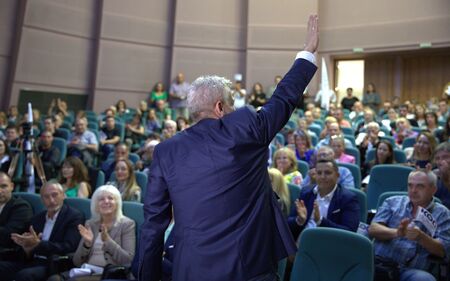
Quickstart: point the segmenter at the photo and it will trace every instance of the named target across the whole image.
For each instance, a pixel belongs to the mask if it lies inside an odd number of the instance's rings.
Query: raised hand
[[[318,201],[314,201],[314,220],[317,224],[319,221],[321,216],[319,206],[317,202]]]
[[[84,240],[84,242],[87,247],[91,247],[93,243],[93,240],[94,236],[92,231],[90,227],[88,226],[86,227],[80,224],[79,226],[78,224],[78,229],[80,234]]]
[[[410,222],[410,220],[406,218],[400,222],[400,224],[397,229],[397,236],[400,237],[405,237],[408,226],[408,225]]]
[[[103,242],[107,241],[110,237],[106,225],[102,224],[101,227],[101,238]]]
[[[302,226],[306,221],[307,215],[307,210],[303,200],[298,200],[298,198],[295,202],[297,213],[298,219],[297,217],[298,224],[299,222]]]
[[[310,15],[308,22],[307,31],[306,37],[305,40],[304,50],[313,53],[316,51],[319,43],[318,19],[318,15]]]

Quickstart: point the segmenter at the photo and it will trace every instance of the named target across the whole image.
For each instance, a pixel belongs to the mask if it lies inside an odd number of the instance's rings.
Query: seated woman
[[[355,164],[355,157],[351,155],[345,153],[345,140],[343,136],[341,135],[331,136],[330,145],[334,152],[335,161],[341,163],[346,163]]]
[[[91,191],[89,183],[88,172],[86,167],[82,161],[78,158],[74,157],[69,157],[64,160],[61,171],[61,177],[60,182],[64,188],[66,197],[88,198]]]
[[[429,111],[431,112],[426,112],[425,116],[426,116],[425,122],[426,126],[426,130],[428,130],[432,135],[438,129],[442,129],[442,127],[440,127],[438,122],[438,118],[437,113]]]
[[[428,163],[432,163],[432,159],[435,149],[437,145],[435,137],[431,133],[427,131],[423,131],[417,136],[415,145],[414,146],[412,155],[407,160],[406,165],[414,167],[425,168]]]
[[[82,238],[73,257],[73,262],[76,267],[86,268],[92,268],[94,274],[87,276],[74,276],[70,280],[78,281],[79,280],[88,281],[100,280],[105,265],[130,266],[134,256],[136,244],[135,222],[122,214],[122,200],[119,192],[116,187],[109,185],[105,185],[97,188],[92,197],[91,204],[91,210],[92,218],[86,221],[85,225],[78,225],[78,229]],[[69,276],[69,272],[64,272],[62,277],[52,276],[49,280],[66,280]],[[73,268],[70,272],[76,272]]]
[[[294,134],[295,148],[295,152],[297,160],[302,160],[306,162],[311,166],[312,161],[312,157],[314,154],[314,150],[312,146],[311,140],[308,134],[303,130],[301,129],[297,129]]]
[[[363,165],[362,172],[363,179],[364,179],[370,174],[370,170],[376,165],[381,164],[393,164],[395,163],[394,158],[394,151],[393,146],[390,141],[386,140],[380,140],[375,146],[375,159]]]
[[[269,171],[269,175],[271,182],[273,191],[277,194],[278,198],[279,196],[278,202],[283,213],[287,218],[290,212],[290,195],[288,187],[281,172],[277,169],[273,168],[269,168],[268,173]]]
[[[132,121],[130,123],[126,124],[125,136],[125,140],[128,145],[131,149],[133,151],[138,149],[142,140],[144,140],[145,134],[145,130],[143,125],[142,124],[141,119],[141,115],[137,114],[136,113],[133,117]]]
[[[9,169],[11,161],[11,157],[9,149],[9,147],[3,139],[0,139],[0,171],[7,173]]]
[[[301,174],[297,168],[297,161],[294,153],[291,149],[286,147],[282,147],[275,152],[273,158],[273,166],[279,170],[283,174],[286,184],[294,184],[300,186],[303,179]]]
[[[111,183],[117,187],[122,197],[122,200],[127,201],[134,201],[141,202],[141,190],[137,183],[132,163],[127,159],[122,158],[117,161],[115,166],[115,170],[116,182]]]
[[[411,137],[416,137],[418,133],[412,130],[411,127],[410,122],[405,117],[401,117],[396,120],[396,129],[393,133],[393,136],[395,140],[397,145],[401,146],[402,144],[404,139]]]

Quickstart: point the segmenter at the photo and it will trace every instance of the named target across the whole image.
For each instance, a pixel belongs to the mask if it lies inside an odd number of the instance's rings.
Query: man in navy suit
[[[311,185],[303,188],[298,199],[297,199],[289,217],[288,222],[294,237],[298,237],[301,231],[306,228],[319,227],[330,227],[343,229],[356,232],[359,224],[359,216],[360,210],[358,200],[356,196],[351,190],[342,187],[337,183],[339,178],[339,171],[336,162],[332,159],[321,159],[316,165],[316,177],[317,185]]]
[[[32,281],[46,280],[48,276],[48,267],[49,263],[48,259],[53,255],[66,255],[75,251],[81,238],[77,226],[84,223],[83,215],[77,210],[63,204],[64,202],[64,192],[62,186],[56,182],[48,182],[41,188],[41,198],[47,210],[40,213],[33,217],[28,231],[21,234],[15,233],[11,234],[12,240],[22,248],[23,259],[14,261],[0,261],[0,272],[1,280]]]
[[[318,16],[310,16],[304,51],[299,52],[293,66],[278,85],[271,99],[258,112],[246,106],[234,111],[230,80],[215,76],[200,77],[193,83],[188,98],[188,107],[196,124],[156,146],[149,176],[149,183],[144,205],[145,221],[142,227],[138,279],[147,281],[160,280],[164,233],[170,221],[172,205],[176,222],[174,229],[174,240],[173,281],[206,280],[211,281],[276,280],[276,266],[279,260],[296,252],[295,243],[272,190],[267,170],[268,146],[273,138],[284,126],[302,97],[304,90],[316,71],[313,54],[318,44]]]

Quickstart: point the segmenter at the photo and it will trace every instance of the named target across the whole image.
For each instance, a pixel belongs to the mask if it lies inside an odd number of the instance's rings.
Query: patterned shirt
[[[375,254],[395,261],[403,267],[420,269],[425,270],[428,268],[428,257],[430,253],[418,243],[405,237],[400,237],[387,241],[375,241],[374,246]],[[413,221],[413,216],[412,211],[413,207],[408,196],[395,196],[387,198],[377,212],[373,222],[381,223],[391,228],[397,228],[405,217]],[[444,247],[445,252],[449,254],[450,248],[450,211],[444,206],[438,203],[431,202],[426,209],[431,213],[437,224],[437,227],[435,232],[433,238],[438,240]],[[428,235],[431,236],[422,223],[415,221],[415,225]]]
[[[339,166],[338,168],[339,172],[340,175],[338,180],[338,184],[346,188],[355,188],[354,179],[354,178],[351,172],[348,168]],[[309,173],[303,180],[300,187],[304,187],[311,184],[311,179],[309,175]]]

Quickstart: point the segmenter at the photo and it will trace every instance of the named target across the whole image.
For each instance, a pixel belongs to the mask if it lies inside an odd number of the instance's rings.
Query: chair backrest
[[[119,130],[120,134],[120,141],[123,142],[125,137],[125,125],[121,122],[117,122],[116,120],[115,125]]]
[[[360,222],[362,222],[366,223],[367,221],[367,198],[366,193],[358,189],[348,189],[355,193],[358,199],[358,201],[360,209]]]
[[[60,157],[58,161],[58,165],[61,165],[63,161],[66,157],[67,153],[67,140],[57,137],[56,136],[53,140],[52,146],[57,147],[60,152]]]
[[[138,202],[126,201],[122,201],[122,206],[123,214],[129,218],[134,220],[136,224],[136,228],[137,240],[139,240],[141,227],[144,221],[144,217],[143,204]]]
[[[302,189],[298,186],[293,184],[288,184],[288,186],[290,197],[290,202],[291,210],[295,204],[295,200],[299,198],[301,190]]]
[[[394,150],[394,160],[398,163],[406,163],[406,155],[404,151],[396,148]],[[367,153],[365,162],[367,163],[375,159],[375,149],[372,149],[367,152]]]
[[[338,165],[339,166],[348,168],[352,174],[354,180],[354,184],[355,188],[360,189],[361,187],[361,170],[360,166],[354,164],[346,163],[337,163]]]
[[[73,198],[65,198],[65,204],[66,204],[71,207],[78,210],[83,213],[85,220],[87,220],[91,218],[91,211],[90,207],[91,203],[91,200],[86,198],[75,198],[71,197]]]
[[[385,192],[383,193],[379,196],[376,209],[378,210],[379,208],[387,198],[394,196],[398,196],[400,195],[404,196],[408,196],[408,192],[406,191],[388,191],[390,192]],[[436,202],[442,204],[442,202],[439,198],[435,197],[433,197],[434,202]]]
[[[287,258],[285,258],[283,259],[278,262],[278,275],[279,279],[277,280],[284,280],[285,273],[286,269],[287,262]]]
[[[355,132],[353,128],[349,127],[342,127],[341,129],[343,134],[346,135],[350,135],[354,136]]]
[[[297,160],[297,167],[298,171],[302,174],[303,178],[305,178],[307,176],[309,168],[309,164],[305,161],[301,160]]]
[[[301,234],[299,244],[300,246],[295,259],[290,280],[293,281],[318,281],[322,280],[337,281],[372,280],[374,272],[373,251],[373,246],[369,239],[359,234],[344,230],[333,228],[312,228],[304,230]]]
[[[373,167],[370,173],[370,178],[367,189],[367,195],[368,209],[371,210],[376,208],[379,196],[383,193],[389,191],[407,191],[407,182],[408,176],[414,169],[410,167],[392,164],[388,165],[384,165],[380,164]]]
[[[416,142],[416,137],[407,137],[409,138],[405,138],[402,143],[402,149],[408,148],[409,147],[413,147]]]
[[[105,184],[105,175],[103,171],[101,170],[99,170],[97,174],[97,176],[95,188],[99,188],[97,187],[101,186]]]
[[[348,135],[344,134],[344,138],[351,142],[354,147],[356,147],[356,141],[354,136],[352,135]]]
[[[26,201],[31,205],[33,212],[34,216],[35,215],[40,212],[45,210],[45,207],[42,202],[39,194],[24,192],[14,192],[13,195],[20,197]]]
[[[395,139],[393,137],[389,136],[383,136],[378,138],[380,138],[380,140],[385,140],[389,141],[395,148],[396,142],[395,144]]]
[[[140,158],[138,154],[134,153],[129,153],[128,159],[134,164],[136,164],[136,162],[140,160]],[[105,161],[113,161],[115,160],[115,156],[113,151],[112,153],[109,154],[107,160]]]
[[[71,134],[70,130],[66,128],[61,127],[56,130],[61,136],[62,137],[66,140],[68,141],[70,138]]]
[[[345,149],[345,153],[351,155],[355,157],[355,164],[359,166],[361,166],[361,160],[360,153],[358,149],[354,147],[346,147]]]
[[[319,141],[319,139],[317,135],[310,134],[309,137],[310,135],[311,140],[311,144],[314,146],[316,146]]]
[[[281,145],[284,146],[285,144],[285,138],[283,134],[281,133],[277,133],[275,137],[276,141]]]
[[[321,127],[315,125],[311,125],[307,127],[309,128],[308,129],[316,134],[317,137],[319,137],[322,130]]]

